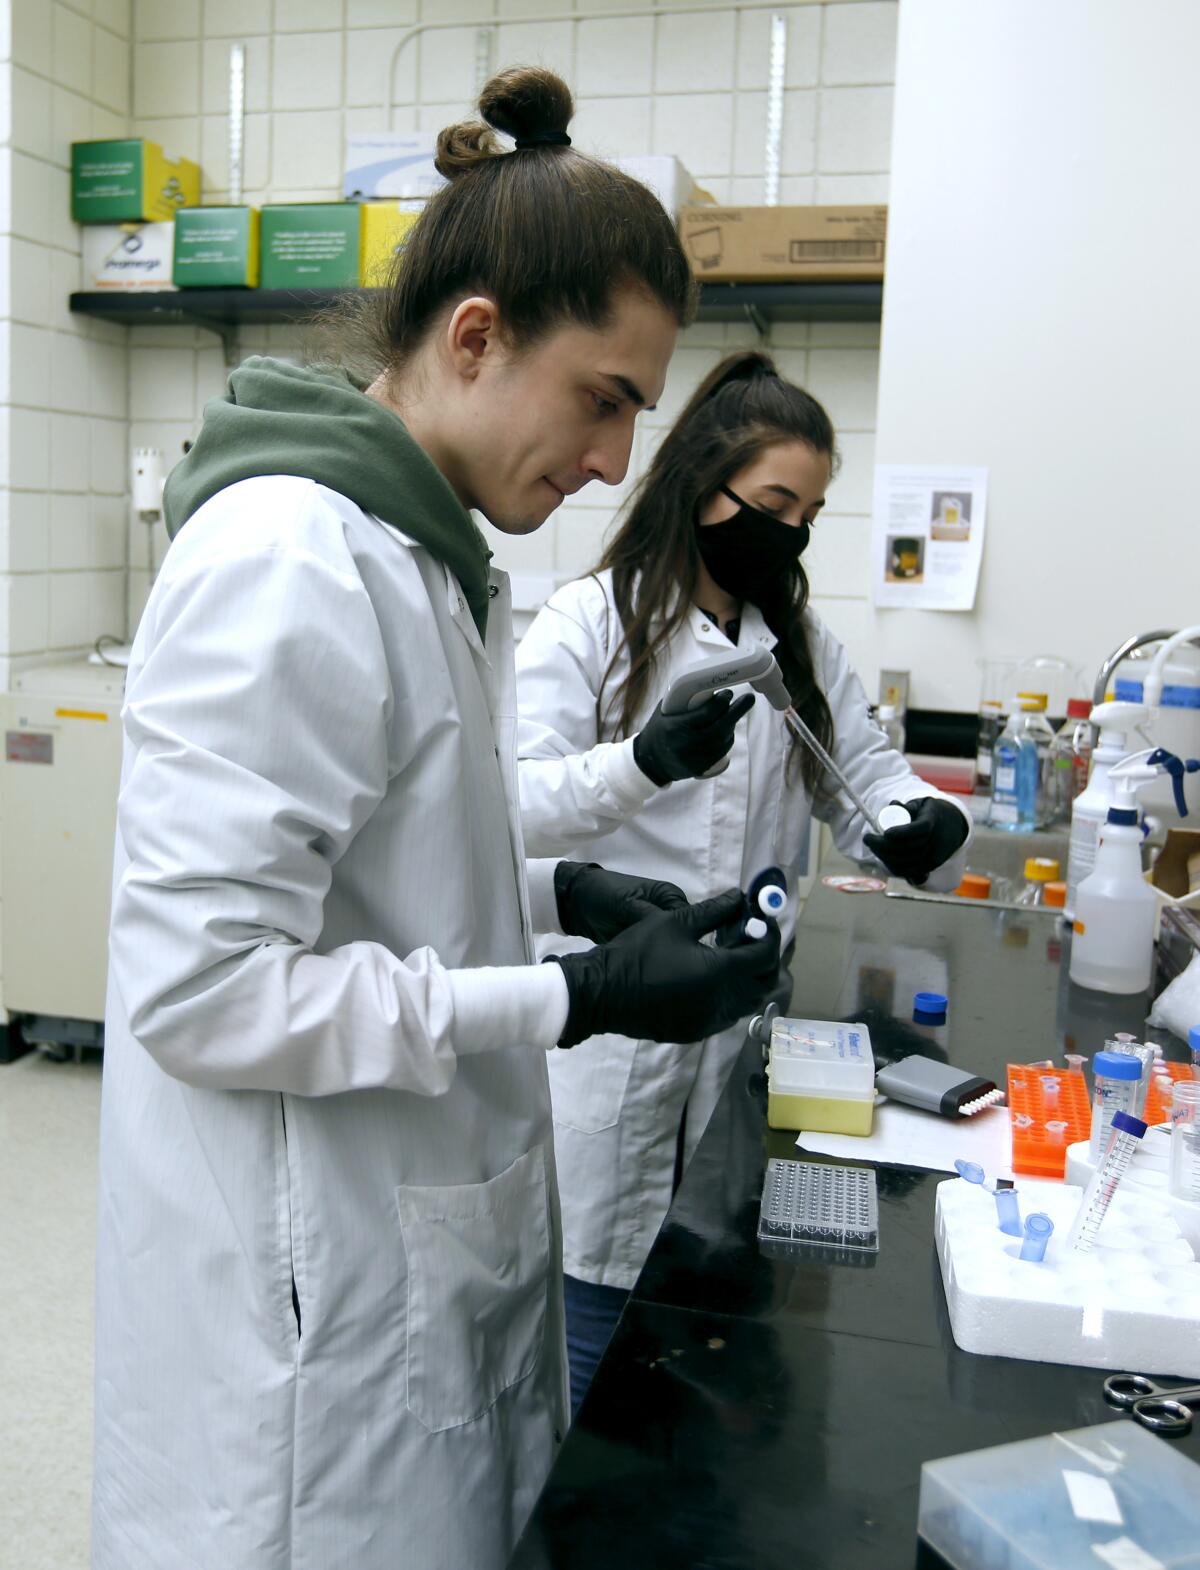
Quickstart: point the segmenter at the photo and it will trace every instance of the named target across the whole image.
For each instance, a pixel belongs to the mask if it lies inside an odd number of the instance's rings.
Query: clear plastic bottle
[[[988,795],[992,789],[994,748],[1004,729],[1008,718],[1001,700],[984,698],[979,707],[975,789],[976,795]]]
[[[1068,890],[1065,912],[1068,918],[1073,917],[1079,884],[1093,870],[1100,833],[1111,801],[1109,773],[1130,751],[1130,739],[1147,719],[1147,710],[1140,705],[1108,703],[1098,706],[1093,712],[1093,723],[1099,726],[1099,737],[1094,750],[1087,787],[1072,803],[1068,869]]]
[[[1100,1051],[1093,1058],[1093,1089],[1092,1116],[1088,1160],[1093,1166],[1098,1165],[1108,1143],[1114,1114],[1118,1112],[1134,1114],[1142,1068],[1140,1060],[1134,1055]]]
[[[1091,703],[1082,699],[1071,699],[1068,703],[1068,717],[1053,739],[1047,762],[1046,786],[1048,821],[1053,824],[1069,820],[1073,801],[1086,789],[1093,747],[1093,734],[1090,722]]]
[[[992,798],[987,820],[990,826],[1013,832],[1031,832],[1037,827],[1041,790],[1041,768],[1036,737],[1026,723],[1038,713],[1033,699],[1014,699],[1008,721],[993,747]]]
[[[1024,691],[1017,694],[1021,703],[1026,735],[1032,738],[1037,748],[1039,774],[1036,797],[1035,822],[1038,828],[1044,827],[1050,822],[1050,802],[1048,792],[1051,750],[1055,739],[1055,732],[1046,715],[1047,697],[1043,692]]]
[[[1172,1197],[1200,1205],[1200,1081],[1178,1081],[1174,1086],[1171,1115],[1171,1145],[1168,1186]]]
[[[1060,878],[1060,863],[1054,858],[1032,857],[1025,860],[1025,883],[1014,899],[1016,904],[1026,906],[1037,906],[1044,903],[1046,886]]]

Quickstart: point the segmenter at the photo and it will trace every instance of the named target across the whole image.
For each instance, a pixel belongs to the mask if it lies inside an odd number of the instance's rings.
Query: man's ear
[[[478,375],[487,357],[495,354],[499,343],[499,314],[495,302],[484,296],[473,296],[461,302],[452,313],[446,328],[446,346],[452,368],[465,380],[474,380]]]

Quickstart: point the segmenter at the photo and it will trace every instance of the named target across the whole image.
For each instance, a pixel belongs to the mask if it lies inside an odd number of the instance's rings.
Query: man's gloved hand
[[[597,1033],[610,1032],[662,1042],[694,1042],[710,1035],[759,1010],[778,979],[780,936],[776,928],[764,938],[724,950],[699,943],[699,938],[737,917],[744,907],[743,891],[735,889],[696,904],[650,914],[610,941],[585,952],[552,957],[565,973],[569,997],[568,1017],[558,1046],[570,1047]]]
[[[563,860],[555,868],[554,885],[561,928],[564,934],[585,937],[596,943],[605,943],[656,910],[666,911],[688,906],[686,895],[673,883],[636,877],[607,870],[596,864],[584,864]]]
[[[924,797],[914,801],[894,804],[904,806],[912,815],[909,823],[890,828],[882,835],[869,832],[864,835],[864,844],[893,874],[917,885],[923,883],[929,874],[949,859],[967,839],[968,826],[964,814],[949,802],[933,797]]]
[[[641,771],[657,785],[664,786],[672,782],[701,776],[727,755],[732,746],[736,724],[754,705],[754,693],[745,694],[735,701],[728,690],[716,693],[695,708],[679,714],[665,715],[660,702],[633,742],[634,759]]]

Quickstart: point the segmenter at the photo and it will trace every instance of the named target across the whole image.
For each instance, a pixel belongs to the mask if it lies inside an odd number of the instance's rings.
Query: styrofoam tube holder
[[[1024,1180],[1018,1190],[1024,1212],[1043,1211],[1055,1226],[1042,1264],[1020,1260],[1021,1241],[998,1231],[992,1195],[958,1177],[941,1183],[937,1190],[935,1237],[955,1344],[977,1354],[1118,1370],[1150,1370],[1187,1379],[1200,1378],[1200,1265],[1162,1196],[1129,1184],[1117,1191],[1093,1249],[1081,1255],[1064,1247],[1084,1191],[1074,1185]]]

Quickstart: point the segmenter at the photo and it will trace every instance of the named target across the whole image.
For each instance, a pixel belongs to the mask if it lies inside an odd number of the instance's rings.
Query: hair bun
[[[516,66],[501,71],[488,81],[480,96],[478,107],[482,116],[491,126],[520,140],[552,133],[565,133],[574,113],[573,97],[566,83],[555,73],[542,67]]]
[[[439,133],[434,167],[450,181],[504,152],[491,127],[521,140],[565,133],[575,110],[572,95],[565,82],[553,72],[542,67],[514,66],[497,73],[484,87],[477,106],[486,124],[479,121],[461,122],[445,128]]]

